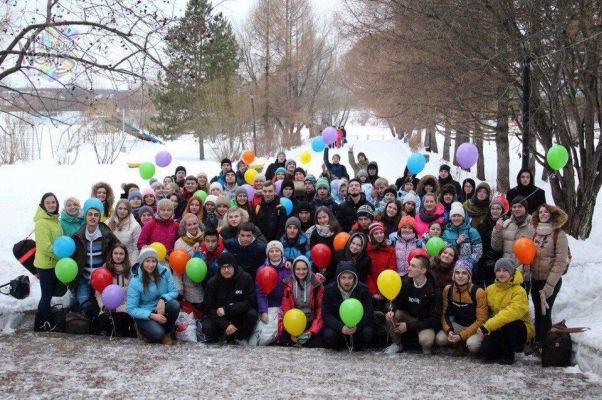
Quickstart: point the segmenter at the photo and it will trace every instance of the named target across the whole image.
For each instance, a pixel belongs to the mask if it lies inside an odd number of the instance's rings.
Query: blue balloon
[[[74,240],[68,236],[60,236],[54,241],[53,246],[53,251],[55,255],[59,258],[65,258],[70,257],[74,254],[76,247]]]
[[[319,136],[311,139],[311,146],[313,151],[317,152],[321,152],[324,150],[325,146],[325,144],[321,136]]]
[[[424,155],[417,153],[413,153],[409,158],[407,162],[407,167],[409,171],[413,174],[417,174],[423,170],[426,164],[426,160],[424,156]]]
[[[288,216],[291,214],[293,209],[293,205],[291,200],[285,197],[281,197],[280,200],[280,202],[281,206],[285,208],[287,216]]]

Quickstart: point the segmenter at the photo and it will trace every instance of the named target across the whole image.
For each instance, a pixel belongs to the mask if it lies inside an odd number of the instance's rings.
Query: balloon
[[[155,159],[155,163],[160,167],[166,167],[171,163],[172,159],[172,157],[170,153],[166,151],[161,151],[156,154]]]
[[[548,164],[552,169],[557,171],[563,168],[568,163],[569,155],[567,149],[563,146],[558,144],[554,144],[548,151],[546,157]]]
[[[334,244],[334,249],[337,250],[344,248],[350,237],[349,233],[344,232],[340,232],[335,236],[333,244]]]
[[[427,251],[429,256],[434,256],[438,254],[446,245],[445,241],[439,237],[432,237],[427,241],[426,245]]]
[[[71,258],[62,258],[56,263],[55,270],[55,275],[57,276],[58,280],[65,284],[72,282],[76,278],[78,271],[78,267],[76,262]]]
[[[347,327],[352,328],[356,326],[360,322],[362,318],[364,313],[364,309],[362,303],[358,300],[354,298],[348,298],[342,302],[339,308],[339,313],[340,317],[343,322]]]
[[[205,191],[201,190],[196,190],[198,191],[194,192],[194,196],[195,196],[199,197],[202,201],[204,203],[207,197],[207,193]]]
[[[253,185],[255,177],[258,173],[256,170],[252,169],[247,169],[249,170],[245,171],[244,176],[245,181],[250,185]]]
[[[306,150],[300,153],[300,160],[302,164],[307,164],[310,162],[311,158],[311,153],[308,151]]]
[[[502,201],[504,213],[507,213],[509,209],[509,203],[507,199],[505,197],[501,196],[497,196],[492,200],[499,200],[501,203]]]
[[[101,294],[105,288],[113,283],[113,277],[110,271],[104,267],[100,267],[102,268],[97,268],[93,270],[90,276],[90,283],[93,288]]]
[[[256,276],[256,281],[258,285],[265,294],[268,294],[273,291],[276,286],[278,282],[278,273],[274,268],[270,266],[266,266],[259,269]]]
[[[109,310],[114,310],[123,304],[125,293],[124,289],[120,286],[116,284],[111,284],[106,287],[102,292],[101,296],[104,307]]]
[[[305,314],[299,309],[293,308],[286,312],[283,318],[283,323],[284,327],[289,334],[296,337],[302,334],[305,330],[307,323],[307,319]]]
[[[207,266],[205,262],[202,258],[196,257],[192,257],[186,264],[185,270],[187,275],[193,282],[198,283],[202,282],[205,278],[207,274]]]
[[[253,151],[249,150],[246,150],[242,152],[242,159],[245,164],[249,165],[254,161],[255,157],[255,155]]]
[[[233,207],[237,206],[236,200],[235,199],[231,199],[230,202],[230,206]]]
[[[251,201],[254,197],[255,193],[255,189],[251,185],[247,184],[242,185],[242,187],[246,192],[247,193],[248,201]]]
[[[426,160],[423,154],[415,153],[408,158],[407,165],[408,170],[413,174],[417,174],[423,170],[426,164]]]
[[[62,258],[71,257],[75,251],[76,246],[74,241],[71,237],[67,236],[59,236],[54,242],[52,247],[54,253],[58,258]]]
[[[410,252],[408,255],[408,264],[409,264],[412,258],[417,255],[422,255],[428,258],[429,257],[428,253],[425,249],[421,248],[417,248],[415,249],[410,251]]]
[[[469,169],[471,167],[477,162],[478,158],[478,149],[474,144],[470,143],[462,143],[458,148],[456,152],[456,158],[460,166],[465,169]]]
[[[325,146],[324,142],[322,138],[323,137],[315,137],[311,139],[311,146],[313,151],[316,152],[321,152],[324,150]]]
[[[311,259],[315,265],[321,268],[326,268],[330,261],[332,253],[330,249],[327,245],[319,243],[315,245],[311,250]]]
[[[336,128],[332,127],[326,127],[322,132],[321,136],[324,144],[329,145],[333,143],[337,140],[338,134]]]
[[[278,195],[280,195],[281,188],[283,180],[277,180],[274,185],[275,186],[275,190]]]
[[[392,301],[399,293],[401,289],[402,283],[400,275],[396,271],[387,269],[380,273],[377,279],[377,283],[378,289],[382,295],[390,301]]]
[[[531,238],[523,237],[516,240],[513,247],[514,252],[517,258],[522,264],[527,265],[531,264],[536,254],[536,249],[535,244]]]
[[[155,167],[152,163],[148,162],[143,162],[145,163],[140,164],[139,169],[140,176],[144,179],[147,180],[153,177],[155,173]]]
[[[163,261],[164,260],[167,253],[167,251],[165,247],[162,243],[158,242],[155,242],[150,245],[150,247],[151,247],[156,251],[159,258],[158,262],[159,261]]]
[[[176,249],[170,254],[169,261],[170,265],[173,270],[176,274],[181,275],[186,271],[186,263],[190,260],[190,256],[188,252],[183,249]]]
[[[280,199],[280,203],[282,207],[284,207],[286,211],[286,215],[289,216],[292,212],[293,208],[293,204],[291,200],[290,199],[285,197],[281,197]]]

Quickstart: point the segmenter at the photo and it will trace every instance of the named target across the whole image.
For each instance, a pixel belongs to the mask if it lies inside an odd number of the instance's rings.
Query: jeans
[[[89,280],[82,277],[79,282],[76,291],[75,296],[78,304],[82,310],[88,317],[92,318],[98,315],[99,309],[95,296],[95,290],[91,286]]]
[[[41,297],[38,306],[37,310],[41,317],[43,321],[48,321],[51,317],[51,300],[53,296],[53,293],[58,282],[56,277],[54,268],[46,269],[41,269],[37,268],[41,291]]]
[[[562,279],[560,279],[556,285],[551,296],[545,300],[550,308],[546,311],[546,315],[543,315],[541,309],[541,300],[539,291],[544,288],[546,281],[532,280],[531,285],[531,292],[535,313],[535,329],[536,333],[535,338],[536,342],[542,345],[544,340],[545,334],[551,329],[552,323],[552,310],[555,299],[562,285]]]
[[[151,319],[146,320],[144,319],[135,319],[135,322],[141,335],[154,343],[159,343],[165,335],[170,334],[174,330],[175,324],[180,312],[180,306],[177,300],[170,300],[165,305],[165,316],[167,320],[165,324],[161,324]]]
[[[491,333],[483,338],[481,349],[481,356],[490,361],[500,360],[506,364],[510,364],[514,363],[515,352],[522,351],[526,341],[527,335],[527,331],[525,323],[520,320],[516,320]]]
[[[435,329],[424,329],[417,332],[408,332],[401,334],[394,332],[394,327],[397,323],[406,322],[413,322],[417,320],[417,318],[412,316],[408,312],[400,310],[395,310],[393,321],[386,320],[387,329],[394,344],[402,344],[402,342],[412,342],[415,336],[416,336],[421,347],[427,353],[431,351],[435,343]]]

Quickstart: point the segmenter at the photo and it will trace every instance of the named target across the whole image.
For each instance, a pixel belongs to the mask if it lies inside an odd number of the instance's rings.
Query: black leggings
[[[374,335],[374,329],[370,326],[365,326],[363,327],[359,327],[354,335],[352,335],[352,341],[348,335],[344,335],[342,332],[338,332],[328,327],[323,327],[323,334],[322,338],[324,343],[324,347],[334,349],[341,349],[347,346],[353,345],[353,350],[360,350],[371,345]]]
[[[218,342],[221,336],[225,334],[225,330],[231,322],[238,329],[232,336],[226,336],[227,341],[236,339],[241,340],[247,340],[253,332],[259,315],[255,309],[251,308],[244,315],[234,318],[228,319],[224,317],[219,317],[215,318],[207,317],[202,320],[202,330],[206,337],[206,343],[214,343]]]
[[[550,308],[546,311],[546,315],[542,315],[541,308],[541,300],[539,291],[544,288],[546,281],[532,280],[531,283],[531,296],[533,301],[535,313],[535,332],[536,330],[535,338],[537,343],[543,344],[545,335],[550,329],[552,325],[552,309],[557,295],[562,285],[562,279],[560,279],[555,287],[552,295],[545,300],[549,307]]]
[[[521,352],[526,342],[527,334],[527,330],[524,322],[519,319],[508,324],[484,337],[481,347],[481,356],[490,361],[502,360],[508,363],[514,363],[515,352]]]
[[[323,347],[322,330],[316,334],[312,334],[311,338],[302,346],[308,348],[319,348]],[[293,346],[296,344],[292,342],[291,337],[287,332],[283,332],[278,340],[278,344],[284,346]]]

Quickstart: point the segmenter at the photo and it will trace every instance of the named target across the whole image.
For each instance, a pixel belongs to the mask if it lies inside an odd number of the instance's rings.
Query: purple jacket
[[[275,267],[266,259],[265,263],[256,271],[258,272],[263,268],[270,266],[275,268],[278,274],[278,282],[275,288],[268,294],[263,292],[256,282],[256,294],[258,309],[259,313],[267,312],[269,307],[281,307],[285,284],[284,281],[292,275],[292,270],[285,268],[286,257],[284,258],[279,265]]]

